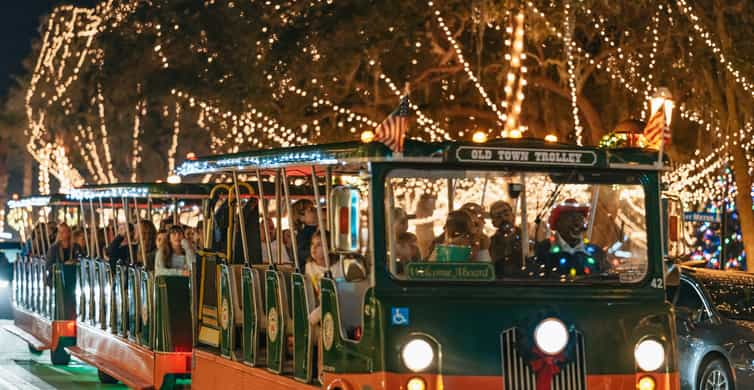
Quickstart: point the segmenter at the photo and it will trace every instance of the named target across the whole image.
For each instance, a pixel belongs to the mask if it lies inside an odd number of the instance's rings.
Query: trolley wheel
[[[29,352],[34,355],[40,355],[44,352],[41,350],[39,350],[35,348],[32,344],[28,344],[27,342],[28,350]]]
[[[173,374],[165,374],[163,378],[163,382],[161,386],[160,390],[172,390],[176,388],[176,383],[177,379],[175,375]]]
[[[101,370],[98,370],[98,376],[101,383],[106,384],[114,384],[119,383],[117,379],[109,375]]]
[[[63,346],[58,346],[55,350],[51,350],[51,362],[55,365],[67,365],[70,361],[70,354],[68,354]]]

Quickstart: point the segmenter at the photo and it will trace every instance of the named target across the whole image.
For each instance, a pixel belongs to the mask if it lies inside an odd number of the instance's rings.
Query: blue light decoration
[[[7,203],[8,207],[12,209],[19,208],[37,207],[41,207],[48,206],[51,198],[50,196],[33,196],[15,200],[9,200]]]
[[[125,197],[130,197],[143,198],[149,196],[149,188],[146,186],[123,186],[121,187],[111,187],[95,189],[73,189],[67,196],[68,199],[77,201],[82,200],[88,200],[101,198],[105,199],[109,198],[118,199]]]
[[[226,157],[211,158],[199,160],[189,160],[184,162],[176,169],[176,173],[181,176],[186,176],[196,174],[202,174],[259,168],[277,168],[295,164],[303,164],[307,163],[319,165],[330,165],[338,163],[339,161],[334,154],[321,151],[293,151],[267,156],[229,155]]]

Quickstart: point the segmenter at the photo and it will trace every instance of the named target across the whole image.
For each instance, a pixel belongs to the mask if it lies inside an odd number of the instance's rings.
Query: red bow
[[[533,351],[537,358],[531,362],[531,367],[534,371],[536,375],[536,390],[550,390],[551,388],[552,379],[560,372],[560,368],[557,363],[563,362],[565,359],[562,353],[554,355],[549,355],[542,352],[539,348],[535,346]]]

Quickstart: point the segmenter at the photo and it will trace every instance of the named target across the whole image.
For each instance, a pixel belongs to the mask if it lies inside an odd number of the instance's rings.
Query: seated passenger
[[[130,264],[130,254],[135,254],[138,249],[135,243],[131,245],[131,252],[129,250],[129,237],[132,243],[135,241],[133,224],[120,224],[116,235],[107,248],[107,252],[111,268],[114,269],[117,264]]]
[[[195,259],[193,250],[186,239],[184,234],[183,229],[180,225],[175,225],[169,228],[167,242],[163,241],[162,245],[157,251],[155,259],[155,275],[174,275],[189,276],[191,272]]]
[[[282,256],[282,261],[278,262],[278,252],[277,247],[278,243],[277,238],[277,231],[272,218],[266,218],[267,225],[267,229],[260,228],[260,236],[263,262],[268,264],[271,263],[291,263],[288,253],[283,247]],[[267,230],[272,238],[270,243],[270,247],[272,251],[271,262],[270,259],[266,243],[266,232]]]
[[[318,226],[316,209],[313,201],[309,199],[300,199],[292,205],[293,221],[294,219],[293,233],[296,234],[297,251],[300,269],[304,269],[306,265],[306,261],[309,257],[312,237],[318,231],[317,224]]]
[[[344,277],[342,268],[340,265],[339,261],[335,262],[330,261],[329,268],[326,260],[320,230],[314,233],[311,239],[310,250],[310,255],[306,261],[305,270],[305,274],[312,283],[316,294],[319,295],[319,281],[324,277],[328,270],[330,271],[334,279]]]
[[[157,233],[153,223],[147,220],[141,220],[137,225],[137,230],[136,232],[140,245],[143,245],[143,251],[141,246],[136,254],[136,265],[143,267],[149,271],[154,271],[154,263],[157,247],[156,241]]]
[[[417,244],[420,250],[421,258],[425,259],[430,257],[436,238],[433,229],[435,221],[432,219],[435,209],[435,205],[436,199],[434,195],[427,193],[421,195],[416,207],[416,230]]]
[[[84,230],[79,227],[73,229],[71,234],[73,243],[77,245],[81,250],[83,256],[86,251],[87,246],[86,243],[86,239]]]
[[[484,217],[484,209],[481,205],[470,202],[461,206],[460,210],[468,212],[472,219],[472,236],[479,248],[477,254],[474,259],[478,261],[490,261],[491,259],[489,250],[490,246],[490,240],[484,233],[485,220]]]
[[[51,245],[47,253],[47,257],[46,266],[49,271],[53,263],[66,264],[75,264],[82,252],[82,248],[72,240],[72,235],[71,230],[66,223],[62,223],[57,226],[57,233],[54,241]]]
[[[554,207],[550,215],[548,223],[553,232],[550,238],[537,243],[535,253],[538,263],[544,266],[548,274],[563,277],[587,276],[593,274],[598,274],[603,271],[608,271],[605,262],[606,257],[602,248],[585,242],[584,235],[586,228],[586,219],[590,211],[588,206],[579,204],[573,199],[569,199]]]
[[[482,250],[480,246],[480,242],[474,235],[473,220],[471,214],[463,210],[457,210],[449,213],[446,222],[444,233],[436,239],[434,248],[430,257],[430,261],[451,261],[458,262],[481,261],[490,261],[489,254],[486,250]]]
[[[414,262],[421,261],[421,257],[417,243],[417,239],[415,235],[409,232],[405,232],[398,235],[396,239],[396,249],[397,271],[398,275],[403,273],[406,265],[410,262]]]
[[[515,219],[512,206],[504,201],[497,201],[490,206],[490,214],[493,226],[497,229],[491,238],[490,249],[490,254],[496,270],[496,274],[501,276],[515,274],[520,268],[522,263],[521,236],[520,228],[514,225]]]

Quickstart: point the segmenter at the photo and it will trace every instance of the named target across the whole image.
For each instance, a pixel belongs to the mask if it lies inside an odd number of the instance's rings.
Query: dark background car
[[[736,271],[722,271],[682,266],[679,286],[668,291],[675,305],[680,363],[681,389],[706,390],[754,389],[754,275]]]
[[[13,262],[15,262],[21,249],[20,243],[16,241],[0,241],[0,319],[7,318],[12,318],[12,310],[11,303],[13,272]]]

